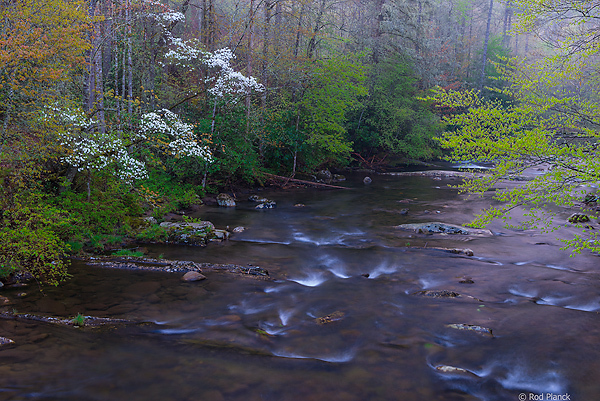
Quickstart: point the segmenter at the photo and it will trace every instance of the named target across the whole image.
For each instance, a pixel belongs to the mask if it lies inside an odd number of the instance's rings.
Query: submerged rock
[[[242,233],[246,228],[242,226],[238,226],[238,227],[233,228],[232,232],[235,233]]]
[[[493,234],[490,230],[484,229],[469,228],[457,225],[438,222],[429,222],[425,223],[402,224],[394,227],[397,229],[412,230],[421,234],[432,234],[436,233],[445,234],[474,235],[472,236],[493,236]]]
[[[216,198],[217,204],[222,207],[235,207],[236,203],[232,196],[228,194],[224,193],[220,193]]]
[[[341,182],[346,180],[346,177],[343,175],[337,174],[333,174],[332,180],[334,181],[332,182]]]
[[[372,179],[371,178],[367,176],[367,177],[364,178],[363,181],[364,184],[370,184],[372,183]]]
[[[447,324],[446,327],[458,330],[474,332],[482,335],[494,337],[491,329],[484,327],[476,325],[464,324]]]
[[[446,248],[448,249],[441,248],[444,250],[451,253],[458,254],[462,254],[468,256],[474,256],[474,251],[468,248]]]
[[[322,325],[338,321],[344,318],[345,314],[345,313],[340,311],[336,311],[328,315],[321,317],[315,319],[315,322],[320,325]]]
[[[458,293],[453,291],[445,290],[423,290],[413,293],[413,295],[415,295],[424,296],[436,298],[454,298],[462,296]]]
[[[479,376],[465,369],[458,367],[446,365],[439,365],[435,367],[436,371],[442,374],[451,375],[457,375],[462,376],[465,378],[478,378]]]

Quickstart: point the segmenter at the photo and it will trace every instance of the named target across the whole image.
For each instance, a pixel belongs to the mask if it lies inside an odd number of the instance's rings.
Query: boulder
[[[367,176],[367,177],[364,178],[363,181],[364,184],[370,184],[372,183],[372,179],[371,178]]]
[[[234,199],[228,194],[224,193],[220,193],[216,198],[217,202],[218,205],[222,207],[235,207],[236,203]]]
[[[327,184],[331,184],[333,177],[332,173],[329,170],[325,169],[324,170],[320,170],[316,175],[316,181],[319,182]]]
[[[234,233],[243,233],[241,232],[245,231],[245,227],[241,226],[237,226],[239,227],[235,227],[232,231]]]
[[[167,241],[173,243],[177,243],[191,245],[205,245],[213,236],[215,229],[214,225],[208,221],[203,221],[201,222],[192,223],[186,222],[164,222],[160,224],[160,227],[164,228],[167,233]]]
[[[339,182],[346,181],[346,177],[343,175],[337,174],[333,174],[332,180],[334,181],[332,182]]]
[[[433,234],[437,233],[444,234],[451,234],[468,235],[485,237],[488,236],[493,236],[493,234],[490,230],[471,228],[450,224],[438,222],[429,222],[427,223],[403,224],[394,227],[397,229],[412,230],[421,234]]]
[[[566,220],[569,222],[575,224],[580,223],[589,222],[590,220],[589,216],[585,214],[575,213],[574,213]]]
[[[182,280],[186,282],[194,282],[204,280],[207,278],[204,275],[199,272],[195,271],[189,271],[182,276]]]

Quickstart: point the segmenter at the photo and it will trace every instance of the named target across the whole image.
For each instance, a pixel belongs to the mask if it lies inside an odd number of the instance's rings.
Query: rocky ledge
[[[88,257],[85,262],[89,265],[108,268],[164,272],[173,273],[181,273],[196,272],[200,273],[213,272],[223,273],[262,280],[271,280],[268,271],[258,266],[242,266],[230,264],[217,264],[193,262],[194,261],[157,259],[138,257],[127,257],[102,256],[98,257]]]
[[[135,322],[129,320],[86,316],[79,315],[73,318],[60,318],[26,313],[2,312],[0,314],[0,318],[9,319],[31,321],[49,323],[63,326],[82,327],[87,327],[94,328],[124,324],[130,324]]]

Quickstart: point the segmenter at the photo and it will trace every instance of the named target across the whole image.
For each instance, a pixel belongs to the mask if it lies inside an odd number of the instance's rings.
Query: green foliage
[[[55,285],[68,277],[67,270],[68,262],[65,258],[69,247],[58,237],[57,232],[69,221],[62,216],[63,212],[44,204],[40,195],[35,193],[28,193],[19,195],[12,206],[4,209],[0,217],[0,274],[5,276],[17,272],[27,272],[41,282]]]
[[[81,315],[81,313],[79,313],[71,321],[73,325],[79,327],[83,327],[85,324],[85,316]]]
[[[439,119],[431,112],[427,103],[416,98],[417,93],[416,86],[417,79],[407,61],[399,56],[382,62],[375,66],[372,71],[372,86],[368,96],[363,99],[362,106],[352,112],[352,117],[350,121],[349,136],[354,143],[354,147],[357,152],[370,155],[380,152],[390,152],[394,154],[416,159],[430,159],[440,155],[439,148],[433,139],[441,129]]]
[[[253,183],[256,172],[260,169],[260,165],[257,151],[254,145],[254,134],[247,129],[247,121],[244,109],[240,105],[230,110],[226,114],[218,116],[216,120],[216,128],[212,138],[214,162],[210,165],[209,170],[217,186],[224,186],[239,178],[248,183]]]
[[[354,56],[339,56],[326,60],[317,62],[313,67],[310,83],[299,103],[300,127],[306,137],[306,144],[310,146],[309,154],[317,157],[310,163],[315,165],[328,161],[340,163],[347,159],[352,150],[351,145],[346,136],[346,130],[345,126],[347,114],[350,110],[359,106],[359,97],[367,94],[367,89],[364,85],[366,78],[366,68],[360,64],[360,57]]]
[[[464,191],[482,194],[506,177],[520,174],[529,168],[547,171],[512,189],[496,190],[495,198],[501,204],[485,210],[473,223],[481,227],[496,218],[510,219],[509,212],[516,207],[523,206],[527,208],[527,218],[519,227],[550,229],[552,222],[552,215],[546,207],[553,204],[571,208],[581,203],[586,194],[585,184],[596,185],[600,180],[600,159],[597,152],[600,135],[593,127],[600,127],[600,108],[596,96],[592,97],[591,93],[573,92],[565,90],[577,76],[575,67],[565,67],[560,74],[551,73],[546,69],[555,62],[547,58],[540,63],[528,65],[513,59],[511,68],[501,69],[509,85],[501,92],[520,100],[509,106],[497,100],[483,100],[474,92],[447,92],[437,88],[432,98],[440,107],[463,111],[447,118],[446,122],[454,129],[446,132],[441,140],[442,146],[452,149],[452,160],[473,160],[494,162],[495,166],[486,177],[466,181],[460,188]],[[596,233],[588,231],[565,244],[575,252],[588,249],[596,252],[600,251],[600,239]]]
[[[141,232],[136,235],[136,239],[142,242],[146,242],[150,243],[155,242],[163,242],[167,240],[168,234],[166,230],[158,225],[153,225],[141,231]]]
[[[501,101],[506,104],[513,98],[509,95],[501,91],[506,83],[504,75],[501,70],[502,66],[506,64],[510,56],[511,50],[503,46],[503,41],[502,36],[495,36],[490,38],[488,43],[487,58],[489,62],[486,63],[484,85],[486,89],[483,94],[486,99]],[[480,66],[470,75],[473,77],[480,77]],[[482,58],[482,51],[479,51],[479,58]],[[477,86],[479,82],[471,84]]]
[[[200,184],[181,181],[163,169],[157,168],[149,170],[149,178],[140,182],[140,193],[149,206],[160,211],[160,216],[153,216],[160,219],[165,214],[172,211],[187,208],[200,201],[200,197],[204,195],[204,191]],[[203,176],[199,175],[197,179],[201,180]]]
[[[140,205],[140,200],[138,195],[132,192],[128,193],[121,193],[122,187],[116,187],[104,192],[95,189],[89,201],[86,194],[67,191],[52,200],[55,205],[63,210],[68,210],[69,216],[72,223],[61,226],[57,233],[62,239],[82,239],[88,237],[94,242],[99,240],[98,235],[109,239],[114,235],[126,232],[132,228],[125,223],[130,220],[130,216],[140,216],[143,211]]]
[[[113,255],[120,256],[140,257],[144,257],[144,253],[139,251],[133,251],[129,249],[121,249],[113,253]]]

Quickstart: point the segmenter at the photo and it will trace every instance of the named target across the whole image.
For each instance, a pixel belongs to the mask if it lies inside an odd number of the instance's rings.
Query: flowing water
[[[347,181],[348,190],[295,190],[260,194],[278,201],[276,210],[254,210],[251,202],[241,202],[235,210],[203,206],[196,216],[211,221],[218,227],[244,226],[248,229],[223,243],[213,243],[206,247],[149,246],[150,256],[206,262],[256,265],[268,270],[274,281],[243,279],[219,273],[206,273],[208,280],[184,284],[179,275],[94,268],[77,261],[73,266],[74,278],[59,288],[46,289],[43,294],[35,287],[1,289],[16,311],[70,317],[77,314],[130,319],[143,323],[108,329],[79,329],[29,321],[0,319],[0,336],[11,338],[16,343],[0,348],[0,400],[262,400],[493,400],[548,399],[600,400],[600,258],[589,254],[569,259],[569,253],[558,249],[557,235],[506,229],[496,222],[491,228],[497,235],[486,238],[417,234],[392,228],[403,223],[434,221],[465,224],[486,202],[466,199],[449,186],[457,181],[414,177],[375,176],[372,185],[363,185],[361,175]],[[444,290],[459,293],[460,297],[440,298],[418,295],[422,290]],[[472,257],[446,252],[435,247],[470,248],[475,252]],[[451,324],[477,325],[492,331],[460,330]]]

